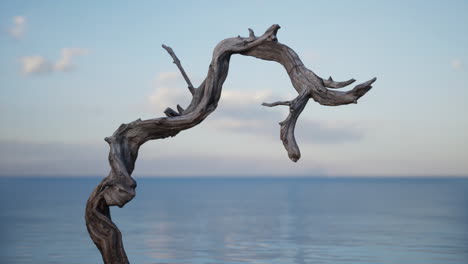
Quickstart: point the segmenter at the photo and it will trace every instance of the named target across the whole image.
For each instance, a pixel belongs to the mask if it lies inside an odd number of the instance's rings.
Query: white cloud
[[[279,137],[279,127],[277,124],[285,119],[288,112],[288,107],[282,106],[272,108],[261,106],[261,102],[267,102],[291,100],[295,97],[291,94],[278,95],[269,90],[254,90],[250,91],[227,89],[222,91],[218,108],[215,113],[211,116],[209,121],[203,126],[215,130],[222,130],[239,134],[259,135],[266,138],[277,140]],[[297,137],[307,142],[322,143],[330,144],[361,140],[364,136],[364,132],[353,124],[332,122],[316,121],[311,121],[303,118],[298,122]],[[156,89],[149,97],[150,108],[152,112],[156,111],[161,113],[168,107],[175,109],[177,103],[184,108],[190,103],[191,96],[181,75],[177,72],[164,72],[159,74],[156,79]]]
[[[42,56],[37,55],[33,56],[26,56],[20,59],[21,65],[21,72],[26,75],[36,74],[41,73],[45,73],[63,71],[69,71],[74,70],[75,66],[73,62],[73,58],[80,55],[85,55],[88,53],[88,49],[79,48],[62,48],[60,57],[54,62],[47,59]]]
[[[168,107],[174,108],[179,103],[182,107],[189,103],[189,100],[191,96],[180,74],[176,72],[162,72],[157,75],[155,84],[156,88],[154,92],[149,97],[150,108],[152,112],[153,111],[162,112]]]
[[[221,103],[225,104],[229,106],[235,106],[258,105],[265,101],[270,99],[273,93],[269,90],[251,91],[230,90],[222,91],[221,100],[220,98]]]
[[[37,73],[44,73],[52,71],[52,67],[51,63],[41,56],[27,56],[20,59],[22,66],[22,73],[26,75]]]
[[[24,34],[25,33],[26,25],[27,22],[26,17],[22,16],[15,16],[13,19],[13,25],[9,30],[8,28],[8,33],[13,37],[17,39],[21,38]]]
[[[185,108],[188,104],[190,102],[191,96],[187,88],[187,85],[184,81],[180,73],[176,72],[162,72],[157,75],[156,82],[156,89],[149,97],[149,101],[151,110],[155,110],[160,112],[165,110],[168,107],[174,108],[178,104]],[[234,111],[238,109],[242,109],[249,108],[253,106],[261,108],[261,103],[270,100],[273,94],[270,90],[251,91],[231,90],[223,90],[221,96],[220,103],[219,103],[224,111]]]
[[[462,64],[461,60],[457,59],[453,59],[455,60],[452,60],[451,64],[454,69],[459,70],[463,69],[463,62]]]
[[[68,71],[72,70],[75,66],[72,61],[74,57],[82,55],[86,55],[89,51],[87,49],[77,48],[63,48],[61,51],[61,55],[59,59],[55,62],[54,67],[55,70],[60,71]]]
[[[177,72],[163,72],[159,73],[156,79],[157,79],[157,82],[162,82],[164,83],[169,82],[173,82],[178,80],[182,80],[182,79],[181,75]]]
[[[310,51],[305,51],[302,56],[303,56],[304,60],[308,62],[309,63],[316,63],[321,58],[320,54]]]
[[[298,121],[295,134],[299,144],[304,143],[327,144],[338,144],[346,142],[352,142],[362,140],[365,135],[365,130],[352,123],[343,123],[341,124],[330,122],[302,119]],[[268,115],[258,116],[255,111],[250,111],[251,118],[244,119],[240,117],[235,117],[223,115],[217,118],[213,118],[207,126],[210,126],[217,130],[231,131],[237,134],[247,134],[260,136],[263,138],[268,138],[278,140],[279,136],[280,126],[276,124],[284,120],[284,117],[280,117],[274,113]]]

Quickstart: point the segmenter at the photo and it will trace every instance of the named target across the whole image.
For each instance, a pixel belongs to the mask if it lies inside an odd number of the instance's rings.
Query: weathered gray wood
[[[175,64],[176,64],[180,71],[184,79],[187,83],[188,84],[188,88],[192,95],[193,95],[195,91],[193,86],[191,82],[181,64],[180,61],[175,54],[171,48],[163,44],[162,47],[170,54],[174,61],[172,62]]]
[[[249,28],[249,37],[236,37],[223,40],[215,47],[206,78],[198,88],[194,88],[179,60],[171,48],[164,45],[163,46],[173,59],[187,83],[189,90],[192,95],[192,99],[186,110],[177,104],[177,111],[170,108],[165,109],[166,117],[143,120],[139,119],[119,127],[112,136],[105,138],[110,147],[109,160],[111,169],[108,175],[92,192],[87,202],[85,217],[88,231],[92,239],[100,251],[105,264],[120,264],[129,263],[123,245],[120,231],[111,220],[109,206],[117,206],[122,207],[127,203],[132,200],[135,195],[136,181],[131,177],[138,154],[139,147],[149,140],[160,139],[177,135],[180,131],[188,129],[202,122],[209,114],[215,110],[221,95],[222,86],[228,74],[230,57],[234,54],[239,54],[277,62],[283,65],[291,80],[293,86],[299,94],[296,98],[290,101],[281,101],[269,104],[262,103],[266,106],[288,105],[290,112],[288,116],[281,124],[280,136],[291,160],[295,162],[300,158],[300,152],[294,136],[294,132],[296,121],[310,98],[322,105],[334,106],[354,103],[372,88],[371,84],[376,80],[375,78],[356,86],[352,90],[344,92],[330,90],[326,88],[341,88],[352,83],[354,79],[343,82],[336,82],[331,79],[324,80],[305,67],[297,54],[287,46],[278,42],[276,35],[280,25],[272,25],[264,34],[258,37]]]

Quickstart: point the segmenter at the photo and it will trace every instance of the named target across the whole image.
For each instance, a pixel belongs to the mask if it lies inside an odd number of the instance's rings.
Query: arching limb
[[[290,109],[288,117],[281,124],[281,138],[291,160],[296,161],[300,158],[300,152],[294,137],[294,130],[297,119],[310,98],[323,105],[338,105],[356,103],[358,99],[371,89],[374,79],[362,84],[347,92],[332,91],[325,88],[339,88],[349,84],[351,80],[346,82],[335,82],[331,79],[324,81],[304,66],[296,53],[288,47],[278,42],[276,34],[280,26],[275,24],[258,37],[249,28],[249,37],[236,37],[223,40],[215,47],[207,75],[198,88],[194,88],[179,60],[170,47],[163,46],[173,59],[187,83],[192,96],[190,104],[184,109],[178,105],[176,111],[170,108],[166,109],[165,113],[167,117],[162,117],[145,120],[138,119],[127,124],[123,124],[109,137],[105,139],[110,147],[109,155],[110,173],[94,190],[87,201],[85,216],[88,231],[92,239],[100,251],[106,264],[127,264],[128,260],[124,250],[120,232],[116,225],[111,220],[109,206],[117,206],[122,207],[135,197],[136,181],[131,177],[138,154],[139,147],[149,140],[160,139],[177,135],[181,131],[186,130],[201,123],[207,116],[215,110],[221,95],[222,86],[228,74],[230,58],[232,54],[240,54],[278,62],[283,65],[291,80],[293,86],[299,94],[294,100],[265,104],[267,106],[288,105]]]

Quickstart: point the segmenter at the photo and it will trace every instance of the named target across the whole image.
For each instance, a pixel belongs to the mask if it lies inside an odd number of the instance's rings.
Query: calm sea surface
[[[468,264],[468,179],[205,179],[138,179],[137,197],[123,208],[112,208],[113,219],[123,233],[124,244],[131,263],[189,263],[196,264],[245,263],[286,264],[319,263]],[[84,207],[89,194],[100,179],[96,178],[69,179],[39,178],[20,179],[0,177],[0,264],[28,263],[41,264],[50,263],[79,264],[102,263],[100,255],[87,233],[84,221]]]

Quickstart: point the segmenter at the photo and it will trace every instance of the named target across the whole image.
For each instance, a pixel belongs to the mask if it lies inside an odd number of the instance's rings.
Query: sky
[[[206,75],[214,46],[225,38],[248,35],[248,27],[260,35],[272,24],[279,24],[278,40],[295,50],[308,68],[325,79],[332,75],[335,80],[356,79],[358,84],[377,76],[372,89],[357,104],[334,107],[323,106],[311,101],[301,115],[296,128],[296,138],[303,156],[296,164],[290,161],[279,137],[279,122],[287,117],[287,109],[281,106],[270,108],[261,106],[262,102],[290,100],[297,96],[284,69],[277,63],[239,55],[233,56],[218,108],[203,123],[172,138],[147,142],[141,148],[133,176],[139,177],[215,176],[244,177],[276,176],[281,177],[347,177],[468,176],[468,1],[110,1],[0,1],[0,176],[105,176],[109,170],[107,158],[109,147],[103,139],[113,133],[121,123],[163,116],[165,107],[187,106],[191,96],[182,77],[161,44],[172,47],[196,87]]]

